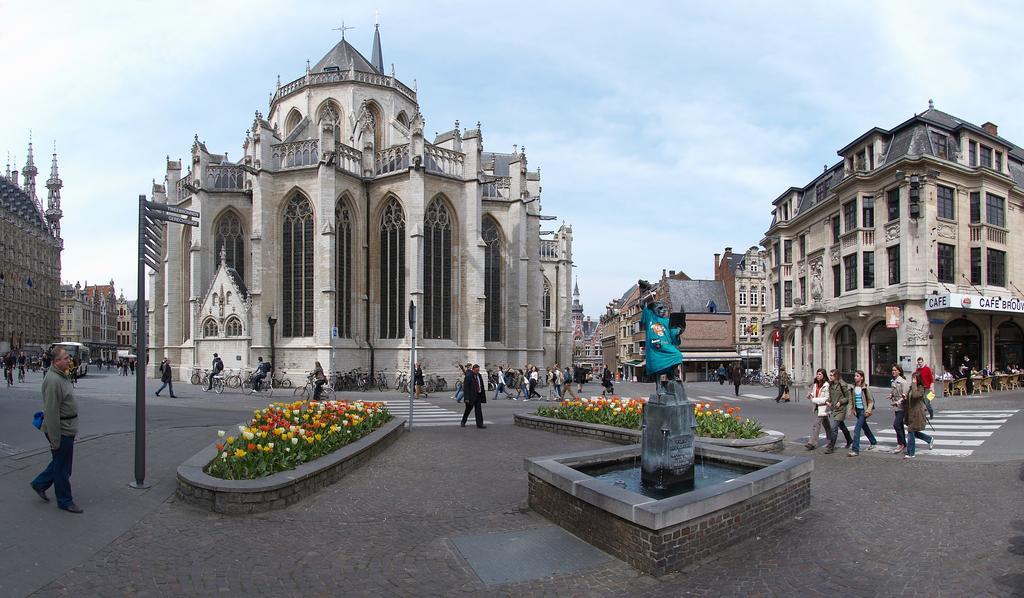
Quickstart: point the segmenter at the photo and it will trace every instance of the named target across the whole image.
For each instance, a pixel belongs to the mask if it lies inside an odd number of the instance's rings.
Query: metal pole
[[[146,266],[144,240],[146,225],[145,217],[146,209],[146,195],[139,195],[137,297],[138,325],[136,343],[136,372],[135,447],[134,481],[129,484],[132,488],[145,489],[150,487],[145,481],[145,441],[146,427],[145,404],[145,388],[146,348],[146,325],[147,311],[145,297],[145,270]]]
[[[413,426],[414,403],[415,381],[416,355],[416,307],[413,301],[410,299],[409,308],[409,321],[411,332],[411,344],[410,365],[409,386],[409,405],[408,428],[410,431]]]

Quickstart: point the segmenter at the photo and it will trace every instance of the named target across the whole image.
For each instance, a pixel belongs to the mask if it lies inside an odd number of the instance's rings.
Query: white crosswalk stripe
[[[422,400],[416,399],[413,402],[413,426],[422,426],[426,427],[437,426],[458,426],[461,422],[463,405],[458,403],[459,411],[457,412],[442,408]],[[409,411],[409,399],[386,399],[381,401],[386,403],[391,414],[400,417],[408,417]],[[474,424],[472,413],[468,419],[467,425]],[[483,423],[488,424],[494,423],[485,419]]]
[[[924,433],[932,436],[934,449],[929,450],[926,443],[918,439],[916,445],[918,455],[964,457],[972,455],[975,448],[948,448],[952,447],[979,447],[1019,410],[952,410],[937,412]],[[870,422],[880,450],[892,450],[897,446],[896,433],[892,427],[880,428],[877,422]],[[863,451],[867,442],[866,436],[862,434],[861,447]],[[853,424],[847,423],[852,433]]]

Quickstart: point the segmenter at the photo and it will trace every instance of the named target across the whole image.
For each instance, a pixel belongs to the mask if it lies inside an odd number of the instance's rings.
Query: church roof
[[[26,192],[4,176],[0,176],[0,210],[8,212],[32,225],[46,228],[46,224],[35,202]]]
[[[226,271],[228,276],[238,289],[243,298],[248,298],[249,294],[247,287],[239,273],[233,268],[227,266]]]
[[[493,175],[502,177],[509,176],[509,166],[513,159],[513,154],[498,153],[492,152],[483,152],[481,159],[486,168],[489,162],[493,163]]]
[[[336,67],[341,70],[349,70],[350,63],[356,71],[380,74],[384,74],[373,66],[363,55],[343,38],[339,43],[332,48],[311,70],[311,72],[321,72],[327,67]]]

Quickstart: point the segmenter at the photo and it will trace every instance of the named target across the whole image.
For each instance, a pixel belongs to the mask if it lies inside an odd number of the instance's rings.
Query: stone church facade
[[[242,158],[232,163],[226,154],[212,154],[196,136],[188,165],[168,159],[164,184],[154,184],[152,200],[200,212],[199,227],[166,224],[162,269],[150,275],[150,364],[153,369],[166,355],[184,379],[192,366],[209,367],[213,352],[219,352],[228,368],[250,368],[260,355],[297,380],[319,360],[326,370],[408,370],[411,338],[408,322],[410,301],[416,306],[418,359],[427,371],[453,378],[457,361],[485,364],[568,363],[571,355],[570,280],[572,265],[572,227],[541,231],[542,221],[555,219],[540,212],[540,172],[528,170],[525,147],[508,153],[484,152],[482,128],[454,128],[428,142],[415,90],[384,71],[379,32],[375,32],[371,61],[343,39],[301,77],[276,89],[266,115],[257,112],[243,143]]]

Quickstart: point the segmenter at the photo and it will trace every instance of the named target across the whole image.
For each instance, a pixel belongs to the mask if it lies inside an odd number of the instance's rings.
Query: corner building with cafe
[[[428,141],[416,91],[385,70],[378,30],[369,61],[344,38],[296,80],[276,86],[266,116],[257,110],[237,160],[212,152],[196,136],[188,163],[169,159],[163,184],[153,184],[152,201],[200,213],[198,228],[167,223],[159,271],[149,274],[151,368],[169,356],[178,379],[188,379],[191,366],[208,368],[216,351],[229,368],[252,368],[260,355],[298,381],[319,360],[326,370],[396,371],[409,369],[409,304],[416,304],[418,358],[426,372],[455,381],[457,361],[485,366],[569,363],[572,353],[570,307],[573,229],[541,211],[539,170],[529,170],[525,147],[506,153],[484,151],[482,127],[453,127]]]
[[[956,371],[967,354],[975,368],[1020,365],[1024,351],[1023,262],[1016,259],[1024,247],[1019,231],[1024,230],[1024,150],[999,135],[997,126],[989,122],[979,126],[940,111],[929,101],[929,109],[890,129],[872,128],[838,151],[840,160],[803,187],[791,187],[773,201],[773,221],[761,243],[769,252],[773,305],[763,324],[763,354],[777,356],[798,382],[809,382],[816,368],[837,368],[848,381],[858,369],[866,371],[871,385],[888,387],[894,362],[912,370],[921,356],[939,377],[944,370]],[[776,351],[772,332],[781,325],[781,351]]]

